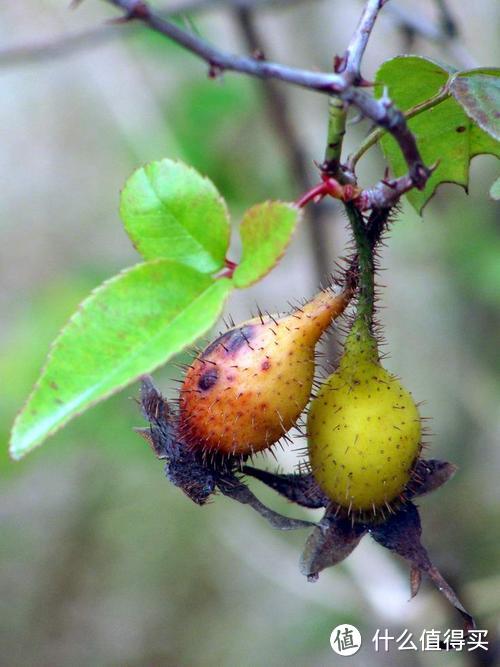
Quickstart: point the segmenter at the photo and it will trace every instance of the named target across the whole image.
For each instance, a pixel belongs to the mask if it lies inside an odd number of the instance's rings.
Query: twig
[[[111,24],[94,28],[86,29],[74,34],[58,36],[47,41],[0,49],[0,66],[13,66],[27,62],[37,62],[95,47],[117,36],[131,34],[120,32]],[[398,5],[389,4],[385,11],[397,25],[412,35],[417,35],[429,41],[437,43],[445,51],[449,51],[461,67],[471,68],[477,66],[476,61],[458,40],[458,30],[454,21],[454,36],[450,35],[446,28],[437,26],[412,10],[411,12]],[[158,13],[162,15],[172,16],[190,13],[198,13],[224,7],[260,9],[281,9],[303,3],[306,0],[186,0],[170,5]],[[449,10],[447,16],[450,17]]]
[[[309,71],[249,57],[242,56],[226,52],[213,46],[196,35],[185,30],[153,11],[146,2],[139,0],[105,0],[111,4],[126,12],[122,20],[127,21],[135,19],[141,21],[155,31],[167,37],[203,60],[209,65],[211,74],[215,76],[226,71],[234,71],[263,79],[274,78],[294,85],[326,94],[339,94],[346,89],[345,79],[341,75]]]
[[[347,82],[351,84],[359,85],[364,82],[361,76],[360,69],[361,63],[370,35],[379,12],[387,0],[368,0],[359,21],[357,28],[353,34],[341,63],[336,69],[337,72],[343,72]]]
[[[396,108],[386,93],[379,100],[369,97],[360,101],[360,96],[365,94],[357,88],[349,88],[341,97],[351,104],[358,106],[365,114],[383,128],[392,134],[398,143],[409,168],[409,174],[415,186],[419,189],[423,189],[429,176],[428,170],[423,163],[414,137],[407,125],[403,113]]]
[[[355,30],[351,38],[343,57],[335,60],[335,72],[343,74],[347,83],[351,85],[363,85],[367,83],[361,76],[361,63],[370,35],[379,12],[386,0],[368,0]],[[322,167],[323,172],[343,180],[345,176],[340,168],[340,161],[347,114],[342,100],[331,98],[329,107],[328,136],[324,163]]]
[[[414,188],[414,184],[409,174],[399,178],[390,180],[384,179],[371,188],[363,190],[359,196],[354,201],[355,204],[359,211],[390,208],[396,205],[403,194]],[[428,169],[429,175],[435,171],[437,164]]]
[[[123,27],[108,23],[100,26],[84,29],[75,33],[55,36],[48,40],[34,42],[22,45],[0,49],[0,66],[14,66],[32,62],[40,62],[94,48],[117,37],[129,36],[131,32],[123,31]],[[158,13],[162,15],[174,17],[184,14],[205,12],[222,7],[270,9],[280,9],[302,3],[305,0],[181,0],[170,4]]]
[[[397,110],[386,95],[378,101],[364,91],[351,85],[342,74],[330,74],[313,72],[266,61],[232,54],[219,49],[156,14],[144,0],[105,0],[125,12],[123,20],[140,20],[154,30],[164,35],[199,57],[209,65],[211,75],[216,76],[227,70],[238,72],[263,79],[274,78],[301,87],[330,95],[337,95],[347,103],[355,106],[366,116],[391,133],[399,144],[409,168],[409,174],[415,186],[420,189],[424,187],[429,174],[422,160],[414,137],[407,127],[403,114]],[[371,30],[373,12],[381,7],[384,0],[375,1],[369,0],[370,11],[363,14],[365,21],[361,21],[357,28],[358,33]],[[363,52],[365,39],[355,35],[352,42],[359,45],[354,53]]]

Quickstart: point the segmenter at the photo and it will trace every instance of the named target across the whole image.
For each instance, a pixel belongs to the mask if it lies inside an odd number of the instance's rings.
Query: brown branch
[[[413,185],[421,189],[425,186],[429,173],[422,160],[414,137],[407,127],[404,115],[396,109],[387,97],[377,100],[370,94],[358,88],[355,84],[363,84],[360,73],[360,63],[376,18],[386,0],[368,0],[358,25],[350,41],[344,58],[337,63],[339,72],[331,73],[315,72],[266,61],[261,58],[240,56],[220,50],[197,36],[181,28],[152,10],[144,0],[105,0],[125,12],[119,22],[127,22],[135,19],[170,39],[202,59],[209,65],[211,75],[216,76],[225,71],[235,71],[262,79],[275,79],[311,90],[338,97],[348,104],[356,106],[364,115],[392,134],[398,143],[406,160]],[[83,46],[83,38],[78,35],[69,38],[63,48],[73,48],[75,44]],[[32,56],[21,48],[15,55],[19,61]],[[186,10],[190,5],[185,4],[170,11]],[[105,28],[101,28],[100,32],[95,34],[99,39],[105,35]],[[194,3],[190,6],[212,5],[212,2]],[[7,54],[0,52],[0,64]],[[45,53],[51,53],[45,44]]]
[[[422,160],[414,137],[407,127],[404,115],[393,106],[386,96],[378,101],[366,92],[350,84],[349,77],[342,74],[330,74],[299,69],[259,59],[232,54],[218,49],[196,35],[186,31],[155,13],[144,0],[105,0],[109,3],[124,11],[123,20],[139,20],[157,32],[167,37],[205,61],[209,66],[211,75],[216,76],[226,71],[238,72],[262,79],[275,79],[304,88],[329,95],[336,95],[349,104],[355,106],[366,116],[382,127],[386,128],[396,139],[408,164],[410,176],[415,186],[421,189],[425,186],[429,173]],[[358,36],[365,32],[369,33],[373,24],[373,17],[386,0],[368,0],[369,11],[365,11],[353,37],[354,53],[362,55],[366,44],[365,36]]]
[[[340,66],[336,68],[336,72],[342,72],[348,83],[358,85],[363,83],[360,70],[362,59],[372,30],[379,12],[387,0],[368,0],[359,21],[357,27],[352,36]]]
[[[350,88],[341,96],[344,100],[361,108],[359,97],[361,93],[364,97],[362,101],[364,114],[375,121],[377,125],[385,129],[394,136],[399,145],[409,169],[409,175],[417,189],[423,189],[430,174],[429,170],[424,164],[420,155],[414,136],[408,127],[403,113],[396,108],[386,93],[377,101],[372,97],[365,97],[365,93],[356,88]]]
[[[326,94],[339,94],[346,89],[346,82],[342,76],[335,74],[316,72],[287,66],[251,57],[242,56],[223,51],[205,41],[196,35],[185,30],[153,11],[146,2],[139,0],[105,0],[111,4],[124,11],[123,21],[139,20],[155,31],[165,36],[200,58],[209,65],[211,74],[215,76],[226,71],[232,71],[263,79],[273,78],[294,85]]]
[[[96,47],[108,40],[118,36],[131,34],[122,32],[114,26],[104,25],[68,35],[57,36],[47,41],[0,49],[0,66],[13,66],[26,63],[43,61]],[[410,35],[416,35],[441,46],[442,50],[449,52],[461,66],[468,68],[477,66],[476,61],[459,42],[457,25],[449,11],[441,12],[441,26],[436,25],[424,17],[397,5],[389,4],[385,11],[394,23]],[[172,4],[160,11],[160,15],[173,16],[190,13],[197,13],[230,7],[240,9],[282,9],[303,3],[306,0],[185,0]],[[442,0],[436,0],[442,6]]]
[[[385,179],[381,180],[373,187],[362,191],[360,195],[354,201],[358,209],[362,211],[370,209],[381,209],[390,208],[396,205],[400,199],[402,195],[412,189],[415,185],[409,174],[398,178],[389,180]],[[434,171],[437,165],[433,165],[428,171],[429,175]]]

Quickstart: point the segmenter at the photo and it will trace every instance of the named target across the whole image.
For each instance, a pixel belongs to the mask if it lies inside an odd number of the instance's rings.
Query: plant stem
[[[373,248],[368,236],[366,225],[362,214],[353,203],[347,202],[345,207],[349,220],[355,243],[358,261],[359,277],[359,293],[357,309],[357,318],[363,321],[371,331],[373,316],[375,295],[374,284],[374,271]]]
[[[347,337],[344,344],[344,354],[342,358],[347,364],[352,364],[354,359],[370,360],[376,364],[379,360],[377,341],[373,332],[373,323],[375,296],[374,275],[375,271],[373,253],[375,244],[371,241],[369,232],[365,223],[363,216],[353,203],[347,202],[345,207],[351,227],[357,252],[358,274],[358,300],[355,320]]]
[[[328,174],[338,178],[340,174],[340,161],[342,148],[343,138],[345,134],[346,116],[345,106],[342,100],[333,96],[329,101],[329,112],[327,136],[327,143],[323,171]]]

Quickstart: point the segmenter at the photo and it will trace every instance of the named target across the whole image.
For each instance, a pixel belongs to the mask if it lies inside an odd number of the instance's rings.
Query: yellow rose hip
[[[420,452],[421,424],[417,407],[411,395],[396,378],[380,365],[375,341],[363,334],[363,327],[355,324],[346,342],[346,348],[337,371],[328,378],[311,404],[307,423],[309,455],[312,471],[323,492],[339,505],[350,510],[370,510],[376,514],[377,509],[388,505],[400,495],[411,478],[413,465]]]

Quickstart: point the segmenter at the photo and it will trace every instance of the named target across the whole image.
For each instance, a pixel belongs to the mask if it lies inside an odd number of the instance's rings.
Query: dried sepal
[[[344,517],[337,516],[335,507],[331,505],[327,509],[323,518],[308,538],[300,562],[300,569],[310,582],[317,580],[320,572],[326,568],[337,564],[346,558],[356,547],[367,530],[364,525],[355,523]]]
[[[414,571],[425,572],[444,596],[457,610],[463,616],[466,632],[475,628],[475,623],[473,618],[463,606],[454,591],[431,561],[426,550],[421,543],[421,525],[418,511],[413,503],[408,502],[382,523],[370,526],[369,531],[372,536],[378,543],[401,556],[410,563],[412,569],[411,578],[412,596],[418,591],[419,583],[419,577]]]
[[[183,491],[191,500],[200,505],[204,505],[216,489],[216,477],[213,471],[209,469],[198,460],[194,453],[180,443],[176,436],[176,425],[175,416],[170,409],[167,402],[153,384],[151,377],[145,375],[141,380],[141,405],[143,414],[150,424],[149,429],[140,429],[139,434],[147,440],[158,458],[165,460],[165,472],[169,480]]]
[[[248,504],[271,524],[272,527],[282,530],[293,530],[303,528],[309,528],[315,524],[309,521],[302,520],[286,517],[272,510],[262,503],[250,490],[247,486],[234,476],[226,475],[218,481],[218,487],[223,494],[243,504]]]
[[[432,563],[420,540],[421,528],[418,510],[409,499],[432,492],[448,481],[456,471],[456,465],[436,459],[420,460],[416,463],[411,480],[405,489],[399,507],[393,506],[390,513],[383,520],[378,516],[371,520],[357,521],[354,516],[350,516],[340,506],[330,502],[310,473],[276,474],[249,466],[243,466],[243,472],[259,480],[294,503],[311,508],[327,507],[325,515],[308,539],[300,563],[301,572],[314,581],[323,569],[337,564],[350,554],[366,532],[370,532],[373,538],[382,545],[401,556],[410,563],[410,585],[412,598],[418,593],[424,571],[464,619],[467,632],[475,627],[473,618],[463,606],[456,594]]]
[[[427,494],[434,491],[451,479],[457,470],[457,466],[449,462],[436,459],[428,459],[430,460],[419,459],[414,469],[411,482],[407,486],[405,493],[405,497],[409,499]]]
[[[327,507],[331,502],[318,485],[312,473],[300,473],[278,474],[245,465],[241,468],[244,473],[257,479],[291,501],[304,507],[315,508]],[[403,498],[410,499],[432,492],[447,482],[456,472],[457,466],[451,463],[436,459],[418,459],[412,474],[412,478],[403,492]]]
[[[291,530],[314,526],[312,522],[282,516],[264,505],[235,474],[240,464],[239,458],[224,457],[219,459],[205,457],[200,450],[194,450],[185,444],[178,434],[177,415],[154,385],[150,376],[143,376],[141,380],[141,404],[143,415],[150,422],[150,427],[134,429],[146,440],[158,458],[165,460],[165,471],[168,479],[197,504],[202,505],[218,490],[225,495],[243,504],[249,505],[262,516],[275,528],[283,530]]]
[[[319,508],[326,507],[329,501],[316,482],[312,474],[300,474],[296,473],[286,474],[276,474],[249,466],[245,465],[242,469],[244,473],[257,479],[265,484],[292,502],[307,508]]]

